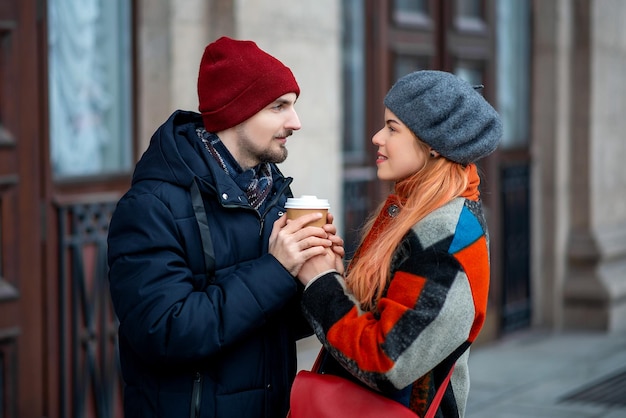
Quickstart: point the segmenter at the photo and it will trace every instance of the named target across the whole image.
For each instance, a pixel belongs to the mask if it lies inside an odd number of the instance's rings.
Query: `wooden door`
[[[116,323],[108,298],[106,262],[106,236],[109,217],[116,200],[128,186],[133,153],[127,149],[119,152],[127,163],[114,173],[72,179],[55,177],[50,160],[49,52],[47,12],[48,3],[44,0],[1,0],[0,5],[0,418],[57,417],[121,417],[121,383],[116,351]],[[131,133],[122,138],[122,144],[133,144]]]
[[[122,384],[117,346],[117,323],[109,296],[106,242],[110,217],[121,194],[128,189],[134,159],[132,85],[132,33],[135,2],[124,0],[103,1],[87,23],[78,27],[66,11],[81,4],[81,0],[73,1],[42,1],[42,14],[46,17],[41,34],[41,55],[45,65],[45,76],[42,80],[45,136],[41,143],[43,174],[42,209],[46,223],[44,227],[48,238],[44,247],[45,271],[43,280],[52,285],[44,298],[48,350],[43,353],[46,370],[46,384],[44,396],[47,401],[47,416],[63,418],[110,418],[122,416]],[[102,135],[106,136],[107,142],[97,142]]]
[[[43,297],[48,285],[42,279],[42,241],[40,193],[41,166],[39,145],[42,139],[39,93],[40,78],[37,40],[38,26],[36,0],[3,0],[0,4],[0,417],[44,417],[43,389],[45,372],[41,353],[46,349],[43,334]]]

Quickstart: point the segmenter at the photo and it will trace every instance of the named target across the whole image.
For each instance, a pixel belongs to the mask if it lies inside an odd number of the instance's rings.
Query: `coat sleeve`
[[[120,322],[120,332],[135,351],[148,361],[173,363],[190,361],[209,356],[234,343],[265,324],[271,316],[282,309],[297,292],[297,283],[275,258],[269,254],[237,265],[219,285],[203,285],[204,274],[194,276],[186,260],[183,242],[186,238],[182,236],[169,209],[155,195],[143,194],[121,200],[110,223],[108,247],[110,290],[115,310]]]
[[[486,242],[483,237],[473,242],[474,251],[469,254],[452,253],[442,248],[424,248],[414,234],[410,234],[405,241],[409,253],[393,274],[388,289],[377,305],[377,313],[362,311],[346,286],[342,277],[336,274],[328,274],[320,278],[307,289],[303,298],[303,309],[318,337],[331,354],[353,375],[371,387],[383,392],[390,393],[408,386],[434,368],[448,357],[461,354],[469,345],[482,323],[485,308],[482,303],[488,288],[488,258]]]

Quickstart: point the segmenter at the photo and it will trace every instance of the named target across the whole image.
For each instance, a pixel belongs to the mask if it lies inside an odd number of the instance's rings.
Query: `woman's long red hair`
[[[435,159],[429,158],[422,169],[409,177],[400,181],[395,184],[395,193],[400,199],[402,205],[398,214],[385,228],[378,233],[376,240],[376,245],[362,246],[364,240],[370,232],[377,216],[372,216],[363,228],[363,236],[361,243],[362,247],[348,268],[346,279],[347,284],[364,310],[372,310],[380,299],[390,277],[390,266],[394,252],[404,236],[414,225],[428,214],[464,193],[469,183],[467,167],[444,158],[440,157]],[[420,141],[424,148],[424,152],[429,153],[429,147]],[[383,209],[384,202],[375,213]]]

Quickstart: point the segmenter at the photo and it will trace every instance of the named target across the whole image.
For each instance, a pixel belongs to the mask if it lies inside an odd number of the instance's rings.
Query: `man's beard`
[[[264,149],[260,149],[256,147],[253,141],[246,133],[243,125],[237,130],[240,150],[261,163],[281,163],[285,161],[288,155],[288,151],[285,145],[282,143],[278,149],[272,148],[273,143],[268,147]],[[288,137],[292,135],[293,131],[290,130],[286,132],[275,136],[277,137]]]
[[[271,149],[267,149],[260,152],[257,156],[260,162],[265,163],[276,163],[276,164],[284,162],[288,156],[288,152],[287,148],[282,144],[278,150]]]

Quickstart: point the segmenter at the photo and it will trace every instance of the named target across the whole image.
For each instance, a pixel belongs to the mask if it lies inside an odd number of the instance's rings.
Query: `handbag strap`
[[[437,390],[432,402],[431,402],[424,418],[434,418],[442,399],[445,392],[448,386],[456,364],[453,364],[444,380]],[[311,369],[312,372],[319,372],[321,364],[324,351],[326,350],[322,347],[319,352],[313,365]]]
[[[439,387],[428,409],[424,418],[434,418],[435,415],[439,407],[440,403],[447,388],[452,375],[454,370],[455,364],[453,364],[448,374],[442,383]]]
[[[320,369],[324,351],[325,351],[323,346],[319,351],[317,356],[311,369],[312,372],[318,373]]]

